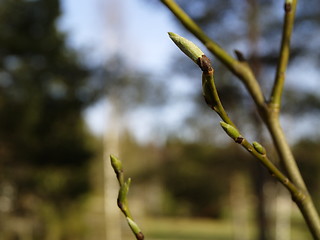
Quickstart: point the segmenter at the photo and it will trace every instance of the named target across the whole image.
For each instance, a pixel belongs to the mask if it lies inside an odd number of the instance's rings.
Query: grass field
[[[146,228],[146,235],[149,236],[149,239],[160,240],[165,239],[176,240],[180,240],[184,239],[187,240],[191,240],[195,239],[202,240],[217,239],[226,240],[233,239],[232,235],[232,227],[228,222],[207,220],[205,219],[181,219],[177,218],[175,219],[158,219],[150,221],[147,221],[145,228]]]
[[[240,239],[235,237],[232,225],[230,221],[215,220],[207,219],[196,219],[174,218],[154,218],[150,219],[145,219],[139,223],[146,237],[146,240],[233,240]],[[303,222],[294,220],[292,226],[290,240],[312,240],[312,239]],[[256,240],[256,230],[250,226],[245,235],[247,236],[246,240]],[[127,225],[123,240],[135,240]],[[282,239],[286,240],[290,239]]]

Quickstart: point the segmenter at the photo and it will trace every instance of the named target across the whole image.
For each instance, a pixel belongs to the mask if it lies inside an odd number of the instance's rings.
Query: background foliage
[[[3,238],[7,236],[11,239],[20,237],[15,230],[9,231],[15,226],[8,226],[11,218],[26,219],[34,218],[34,235],[31,239],[46,239],[54,227],[53,222],[55,218],[62,229],[63,219],[67,218],[72,208],[82,196],[88,192],[90,188],[88,165],[95,154],[93,149],[89,144],[90,136],[86,129],[82,116],[82,112],[96,97],[96,90],[87,87],[90,83],[89,69],[82,64],[77,57],[76,53],[66,47],[65,36],[57,30],[56,22],[60,14],[60,4],[58,0],[40,1],[9,1],[0,1],[0,94],[1,98],[0,109],[0,161],[1,165],[0,190],[1,199],[8,202],[7,206],[2,209],[1,215],[2,221],[9,223],[0,225]],[[57,238],[63,239],[69,234],[66,228]]]

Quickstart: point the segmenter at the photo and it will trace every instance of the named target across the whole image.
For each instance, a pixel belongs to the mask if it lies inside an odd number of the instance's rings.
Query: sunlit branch
[[[260,111],[265,108],[265,99],[261,90],[260,86],[257,81],[249,65],[244,61],[240,61],[236,59],[231,56],[222,48],[206,34],[203,31],[180,7],[174,0],[160,0],[177,18],[185,27],[188,30],[193,34],[206,46],[209,51],[213,54],[233,72],[245,85],[253,99]]]

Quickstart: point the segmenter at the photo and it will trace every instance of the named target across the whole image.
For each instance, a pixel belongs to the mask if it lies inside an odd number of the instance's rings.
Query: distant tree
[[[202,143],[186,143],[178,141],[169,141],[164,150],[166,153],[163,160],[163,164],[161,174],[166,190],[173,200],[173,206],[170,210],[170,214],[178,214],[189,215],[199,217],[210,217],[217,218],[222,216],[224,209],[223,203],[229,196],[230,176],[238,172],[247,172],[246,167],[248,162],[245,153],[233,147],[214,148],[211,144],[206,145]]]
[[[65,35],[57,30],[57,21],[60,14],[60,2],[56,0],[39,1],[9,0],[0,1],[0,165],[0,196],[9,198],[11,202],[10,208],[2,210],[4,215],[11,216],[32,216],[38,220],[37,230],[31,239],[46,239],[46,232],[50,231],[49,216],[45,209],[52,209],[54,217],[62,218],[68,211],[69,207],[81,196],[90,189],[88,174],[88,164],[93,155],[93,150],[88,144],[88,135],[82,116],[82,110],[97,98],[96,89],[90,86],[89,70],[78,60],[77,55],[66,46]],[[10,194],[3,189],[11,189]]]

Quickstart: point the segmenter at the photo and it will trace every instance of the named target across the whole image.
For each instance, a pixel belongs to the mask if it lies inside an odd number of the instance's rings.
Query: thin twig
[[[207,35],[203,32],[201,28],[186,14],[174,0],[160,0],[177,18],[185,27],[188,30],[193,34],[206,46],[209,51],[213,54],[223,63],[228,67],[230,71],[234,73],[246,86],[249,92],[257,106],[260,112],[265,108],[265,99],[261,90],[260,86],[257,81],[249,65],[244,61],[239,61],[231,56],[222,48],[214,41]]]
[[[291,171],[288,179],[267,157],[265,153],[255,149],[255,145],[251,145],[246,139],[241,136],[235,125],[228,116],[222,105],[214,82],[213,69],[210,60],[204,55],[201,56],[202,52],[201,50],[194,50],[198,47],[189,41],[182,41],[179,35],[177,39],[171,32],[170,36],[183,52],[195,62],[196,62],[203,72],[202,79],[203,94],[206,102],[224,121],[221,124],[224,128],[230,137],[240,144],[259,160],[291,193],[294,200],[301,211],[310,230],[315,240],[316,239],[320,239],[320,226],[319,217],[312,200],[304,183],[299,170],[294,159],[290,148],[286,140],[277,117],[278,111],[270,111],[265,112],[264,120],[273,138],[274,143],[281,158],[286,164],[290,163],[292,164],[288,166]],[[301,177],[302,185],[297,181],[297,177]]]
[[[270,173],[280,181],[291,193],[293,197],[296,201],[302,201],[305,197],[302,191],[297,188],[272,162],[267,156],[263,147],[259,144],[256,141],[254,145],[251,144],[241,135],[233,122],[227,114],[223,106],[216,88],[214,80],[214,70],[211,64],[210,60],[206,55],[202,55],[203,52],[192,42],[178,35],[173,33],[169,33],[170,37],[179,48],[191,59],[200,67],[203,73],[202,76],[202,83],[203,95],[206,102],[221,118],[224,121],[220,123],[226,132],[235,142],[239,144],[243,147],[251,154],[255,157],[268,169]]]
[[[287,171],[290,178],[293,182],[296,185],[304,191],[306,195],[306,199],[302,202],[296,201],[314,238],[315,239],[320,239],[320,221],[319,216],[302,177],[291,150],[290,146],[289,146],[282,129],[279,120],[279,115],[280,111],[282,94],[285,81],[285,75],[289,59],[290,51],[290,42],[294,24],[297,0],[286,0],[284,8],[285,13],[283,26],[279,60],[278,61],[276,75],[268,106],[269,112],[266,120],[266,124],[270,132],[276,147],[284,166]]]
[[[276,75],[272,91],[270,96],[270,100],[268,104],[269,113],[266,119],[266,123],[274,141],[278,152],[291,180],[301,188],[307,190],[306,186],[298,168],[290,147],[287,142],[282,129],[279,122],[279,117],[281,102],[281,98],[283,90],[285,79],[285,74],[287,67],[289,58],[290,50],[290,41],[292,33],[294,22],[297,0],[293,0],[291,1],[286,1],[284,9],[285,12],[283,29],[279,60],[278,61]]]
[[[131,180],[129,177],[126,182],[124,179],[124,174],[122,166],[122,162],[116,157],[112,154],[110,157],[111,164],[116,174],[117,179],[120,187],[118,195],[117,204],[119,208],[122,212],[126,218],[128,224],[131,229],[137,240],[143,240],[144,236],[142,232],[137,224],[133,219],[132,215],[129,208],[127,195],[130,187]]]
[[[205,63],[210,65],[205,68],[210,70],[203,71],[202,78],[202,86],[205,100],[208,105],[220,116],[223,121],[221,124],[228,134],[235,142],[239,144],[244,148],[252,155],[260,161],[268,170],[272,176],[273,176],[280,182],[289,190],[292,195],[293,199],[298,202],[303,202],[306,197],[303,191],[290,181],[273,163],[267,156],[266,151],[258,151],[256,147],[248,142],[240,133],[239,131],[224,109],[214,82],[214,71],[209,61],[206,59],[207,57],[205,55],[200,58],[199,62],[203,62],[202,58],[205,58]]]
[[[297,0],[290,1],[286,1],[284,8],[285,14],[284,19],[284,23],[282,33],[282,37],[280,51],[280,55],[278,61],[276,74],[272,92],[270,98],[270,103],[273,108],[280,108],[281,104],[281,98],[283,90],[285,79],[285,75],[288,63],[290,52],[290,42],[293,28],[294,24]]]
[[[274,144],[291,181],[297,186],[304,191],[306,197],[303,202],[296,201],[297,204],[314,238],[315,239],[320,240],[320,221],[318,213],[311,198],[300,172],[291,150],[291,149],[287,142],[279,121],[278,117],[273,117],[272,115],[267,119],[268,123],[267,126],[271,134]]]

